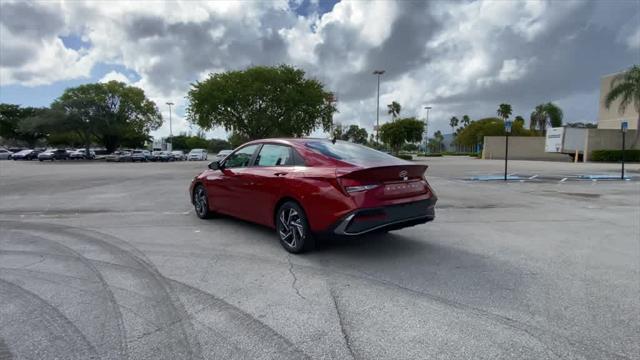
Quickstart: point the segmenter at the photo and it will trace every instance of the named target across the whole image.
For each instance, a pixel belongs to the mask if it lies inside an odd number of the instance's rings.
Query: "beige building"
[[[598,118],[598,123],[597,125],[599,129],[620,129],[623,120],[628,122],[628,129],[637,129],[637,120],[639,115],[634,106],[630,104],[626,107],[625,112],[621,114],[618,110],[620,104],[619,100],[613,102],[608,110],[605,105],[605,98],[611,88],[612,82],[615,76],[621,73],[616,73],[602,77],[600,87],[600,100]]]

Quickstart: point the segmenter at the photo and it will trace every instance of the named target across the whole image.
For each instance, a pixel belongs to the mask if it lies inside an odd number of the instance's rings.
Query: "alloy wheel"
[[[299,242],[304,240],[305,234],[304,226],[300,215],[294,208],[285,208],[280,212],[279,221],[280,223],[279,234],[282,241],[292,248],[296,248]]]
[[[199,186],[196,190],[194,196],[194,203],[197,214],[201,217],[205,217],[207,214],[208,210],[208,206],[207,197],[205,189],[201,186]]]

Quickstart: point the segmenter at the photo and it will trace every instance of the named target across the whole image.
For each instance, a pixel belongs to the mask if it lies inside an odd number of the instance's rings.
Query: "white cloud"
[[[386,121],[385,104],[396,99],[403,105],[402,115],[424,117],[424,104],[434,105],[430,118],[436,129],[448,131],[447,118],[467,113],[475,118],[494,115],[496,103],[512,102],[518,114],[526,115],[535,104],[553,99],[586,99],[573,94],[592,94],[601,74],[618,71],[637,61],[640,44],[637,9],[623,1],[607,5],[578,1],[467,1],[463,2],[345,1],[336,4],[330,12],[319,15],[315,4],[307,17],[295,13],[296,2],[278,1],[226,1],[92,2],[0,3],[0,85],[18,84],[36,86],[69,79],[88,78],[96,63],[114,64],[135,72],[140,78],[132,85],[141,86],[168,119],[167,101],[175,102],[173,132],[189,131],[189,124],[184,120],[185,96],[191,82],[204,79],[209,73],[260,65],[290,64],[301,67],[337,93],[339,99],[336,120],[346,124],[357,123],[371,130],[375,117],[375,78],[370,72],[378,67],[386,70],[381,86],[381,122]],[[66,47],[60,38],[69,35],[78,37],[90,45],[85,49],[76,50]],[[133,81],[124,72],[112,71],[99,80]],[[590,106],[572,106],[577,118],[589,118]],[[169,135],[167,123],[156,134]],[[225,133],[216,128],[216,137]]]
[[[124,74],[114,70],[113,70],[103,76],[99,81],[99,82],[104,83],[111,81],[115,81],[122,82],[128,84],[130,83],[130,79]]]

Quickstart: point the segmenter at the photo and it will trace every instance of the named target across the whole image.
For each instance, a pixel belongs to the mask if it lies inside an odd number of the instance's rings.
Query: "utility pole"
[[[172,115],[171,106],[175,105],[174,104],[173,102],[167,102],[165,103],[169,106],[170,120],[170,134],[169,138],[171,139],[170,145],[171,143],[170,149],[167,151],[172,151],[172,143],[173,139],[172,134]]]
[[[385,73],[385,70],[376,70],[372,72],[374,73],[372,74],[377,75],[377,100],[376,121],[376,142],[380,143],[379,142],[379,110],[380,90],[380,76]]]

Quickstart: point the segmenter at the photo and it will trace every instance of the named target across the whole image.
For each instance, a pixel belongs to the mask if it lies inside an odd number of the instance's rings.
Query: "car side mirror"
[[[217,161],[213,161],[208,164],[208,168],[212,170],[221,170],[222,168],[221,164]]]

